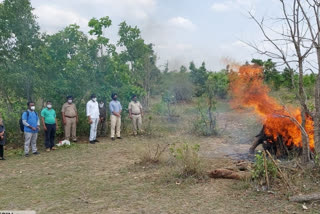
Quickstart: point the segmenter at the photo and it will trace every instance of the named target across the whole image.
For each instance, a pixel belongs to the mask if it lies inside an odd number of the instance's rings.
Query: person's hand
[[[36,131],[37,129],[38,128],[32,127],[31,126],[32,131]]]
[[[1,140],[4,139],[4,136],[1,136]]]
[[[44,131],[47,131],[47,127],[45,125],[44,127]]]
[[[64,118],[63,123],[65,126],[66,124],[66,120]]]
[[[39,126],[37,128],[40,132],[40,126]]]
[[[132,120],[133,119],[132,115],[129,115],[129,118]]]
[[[93,122],[91,119],[87,122],[90,124],[94,123]]]
[[[142,119],[144,116],[144,114],[142,112],[141,115]]]

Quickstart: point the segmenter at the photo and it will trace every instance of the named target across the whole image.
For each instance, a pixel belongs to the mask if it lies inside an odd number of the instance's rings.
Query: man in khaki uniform
[[[65,139],[69,141],[71,136],[73,142],[77,142],[76,132],[76,128],[78,121],[78,115],[77,110],[75,104],[73,104],[73,98],[72,96],[68,96],[67,98],[67,102],[62,106],[62,111],[61,109],[63,121],[65,132]]]
[[[132,121],[133,125],[133,131],[134,135],[137,135],[137,131],[141,132],[142,130],[142,119],[143,115],[142,106],[138,100],[137,102],[137,96],[135,95],[132,96],[132,101],[130,102],[128,107],[129,111],[129,116]]]

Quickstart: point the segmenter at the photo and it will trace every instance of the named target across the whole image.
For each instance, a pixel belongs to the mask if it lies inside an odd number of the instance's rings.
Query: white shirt
[[[87,102],[86,108],[87,116],[90,116],[91,119],[95,118],[99,118],[100,113],[99,110],[99,106],[97,101],[95,102],[94,102],[91,100]]]

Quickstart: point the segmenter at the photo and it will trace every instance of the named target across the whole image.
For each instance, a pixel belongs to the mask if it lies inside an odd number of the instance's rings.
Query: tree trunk
[[[306,99],[303,86],[303,72],[302,59],[299,59],[299,99],[301,107],[301,125],[305,130],[306,118],[306,114],[308,110],[306,104]],[[310,156],[309,139],[305,132],[302,132],[301,130],[302,142],[302,162],[305,163],[309,162],[310,160]]]
[[[318,154],[320,154],[320,46],[318,45],[316,49],[317,53],[318,69],[317,79],[316,81],[314,97],[315,95],[315,114],[313,118],[314,118],[314,134],[315,152]],[[320,40],[320,37],[319,38]]]
[[[299,195],[290,197],[289,200],[289,201],[294,202],[300,202],[315,201],[320,200],[320,193],[312,193],[314,194],[303,195]]]

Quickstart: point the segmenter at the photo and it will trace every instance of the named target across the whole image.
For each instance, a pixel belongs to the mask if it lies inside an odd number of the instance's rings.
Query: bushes
[[[255,162],[253,166],[252,174],[252,178],[255,180],[262,181],[266,179],[265,174],[266,173],[264,163],[264,158],[262,153],[258,154],[256,154],[255,158]],[[268,173],[269,178],[275,178],[277,174],[277,169],[276,167],[271,160],[267,159],[266,160],[266,166]]]
[[[216,121],[216,117],[213,111],[216,107],[215,108],[216,103],[214,99],[210,99],[206,96],[203,96],[197,99],[197,107],[198,113],[195,119],[192,121],[193,125],[192,132],[196,134],[196,135],[209,136],[215,135],[217,134],[216,125],[217,127]]]
[[[204,171],[198,153],[200,149],[200,145],[198,144],[191,145],[187,143],[178,146],[174,145],[171,146],[170,149],[171,154],[174,158],[176,161],[179,168],[178,175],[179,177],[184,178],[193,177],[200,178],[204,177]]]
[[[160,145],[159,143],[155,145],[152,145],[148,144],[146,149],[144,149],[140,154],[140,158],[139,156],[140,162],[140,164],[156,164],[160,163],[163,157],[163,156],[167,149],[169,145],[170,144],[164,145]]]

